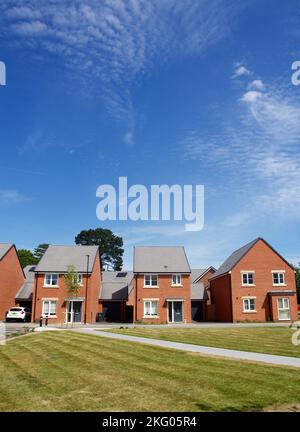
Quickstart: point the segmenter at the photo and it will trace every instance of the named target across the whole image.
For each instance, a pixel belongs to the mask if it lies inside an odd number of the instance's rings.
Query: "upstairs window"
[[[57,287],[58,285],[59,275],[57,274],[45,274],[44,285],[44,286],[49,287]]]
[[[80,273],[77,274],[76,282],[80,285],[82,286],[83,284],[83,275]]]
[[[144,286],[147,287],[157,287],[158,285],[158,276],[156,275],[151,274],[147,275],[144,275]]]
[[[242,275],[242,285],[247,286],[252,285],[253,287],[254,283],[254,272],[243,272]]]
[[[273,285],[285,285],[285,273],[283,272],[273,272]]]
[[[172,277],[172,286],[181,286],[181,274],[173,274]]]

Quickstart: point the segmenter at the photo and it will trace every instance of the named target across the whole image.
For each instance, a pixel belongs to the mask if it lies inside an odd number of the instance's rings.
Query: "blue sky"
[[[192,267],[219,265],[232,250],[261,235],[292,262],[300,262],[299,233],[300,211],[300,88],[291,84],[291,64],[300,58],[299,6],[297,1],[263,0],[258,1],[194,0],[63,1],[9,0],[0,3],[0,59],[6,63],[8,85],[0,87],[0,238],[2,242],[15,242],[18,248],[34,248],[38,243],[71,244],[79,230],[102,226],[123,236],[125,244],[125,267],[130,268],[132,248],[135,244],[185,245]],[[96,188],[102,184],[117,185],[119,176],[127,176],[129,184],[205,184],[205,228],[199,233],[184,232],[184,222],[99,222],[96,217]]]

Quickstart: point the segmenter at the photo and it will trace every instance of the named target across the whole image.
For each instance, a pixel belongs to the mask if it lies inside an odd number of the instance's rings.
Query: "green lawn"
[[[294,346],[291,341],[291,336],[295,330],[284,327],[242,328],[168,328],[149,327],[148,328],[137,327],[132,329],[124,329],[108,330],[110,331],[123,334],[178,342],[215,347],[239,350],[296,357],[300,357],[300,346]]]
[[[265,407],[300,403],[300,370],[206,357],[200,355],[110,339],[71,332],[51,332],[24,336],[8,342],[6,346],[0,346],[0,411],[164,411],[235,410],[261,410]]]

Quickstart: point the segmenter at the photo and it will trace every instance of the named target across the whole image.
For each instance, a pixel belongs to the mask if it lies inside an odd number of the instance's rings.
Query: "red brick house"
[[[20,288],[24,282],[25,277],[18,257],[17,252],[15,245],[11,244],[6,244],[0,243],[0,320],[4,320],[7,310],[12,307],[15,303],[15,297]]]
[[[79,322],[95,323],[100,312],[103,320],[117,322],[178,323],[188,323],[196,321],[222,321],[226,322],[247,321],[290,321],[297,320],[297,307],[295,273],[293,267],[263,239],[259,238],[234,252],[217,270],[213,267],[191,270],[183,247],[138,246],[134,248],[133,271],[101,272],[99,248],[95,246],[50,246],[37,266],[29,266],[24,269],[26,280],[17,257],[16,248],[12,245],[0,245],[0,310],[3,319],[6,312],[15,302],[21,306],[32,306],[32,320],[37,321],[42,316],[48,316],[50,323]],[[63,277],[73,265],[79,276],[81,287],[77,296],[71,296],[68,292]]]
[[[173,247],[141,246],[134,248],[134,258],[133,269],[134,279],[132,289],[129,296],[129,304],[132,304],[134,308],[134,320],[152,323],[191,323],[191,281],[190,274],[191,272],[184,248],[175,246]]]
[[[101,273],[99,247],[95,246],[56,246],[50,245],[39,263],[35,269],[35,275],[33,291],[32,320],[33,322],[42,317],[49,317],[49,323],[92,323],[96,322],[97,314],[99,310],[99,294],[101,286]],[[64,280],[64,276],[70,267],[73,266],[78,274],[79,282],[81,286],[79,293],[75,296],[70,295]]]
[[[191,317],[192,321],[198,322],[210,320],[211,315],[210,310],[210,295],[209,280],[214,274],[217,270],[211,265],[208,269],[191,269]]]
[[[297,303],[295,273],[294,268],[262,238],[258,238],[237,250],[227,259],[210,279],[211,302],[215,309],[215,320],[224,322],[253,321],[263,322],[268,321],[293,321],[298,319],[297,312]]]

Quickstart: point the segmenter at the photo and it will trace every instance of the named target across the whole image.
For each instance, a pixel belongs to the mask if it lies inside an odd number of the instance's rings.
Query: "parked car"
[[[6,315],[6,322],[13,321],[17,321],[30,322],[31,320],[31,312],[29,308],[25,307],[13,307],[11,308],[10,308]]]

